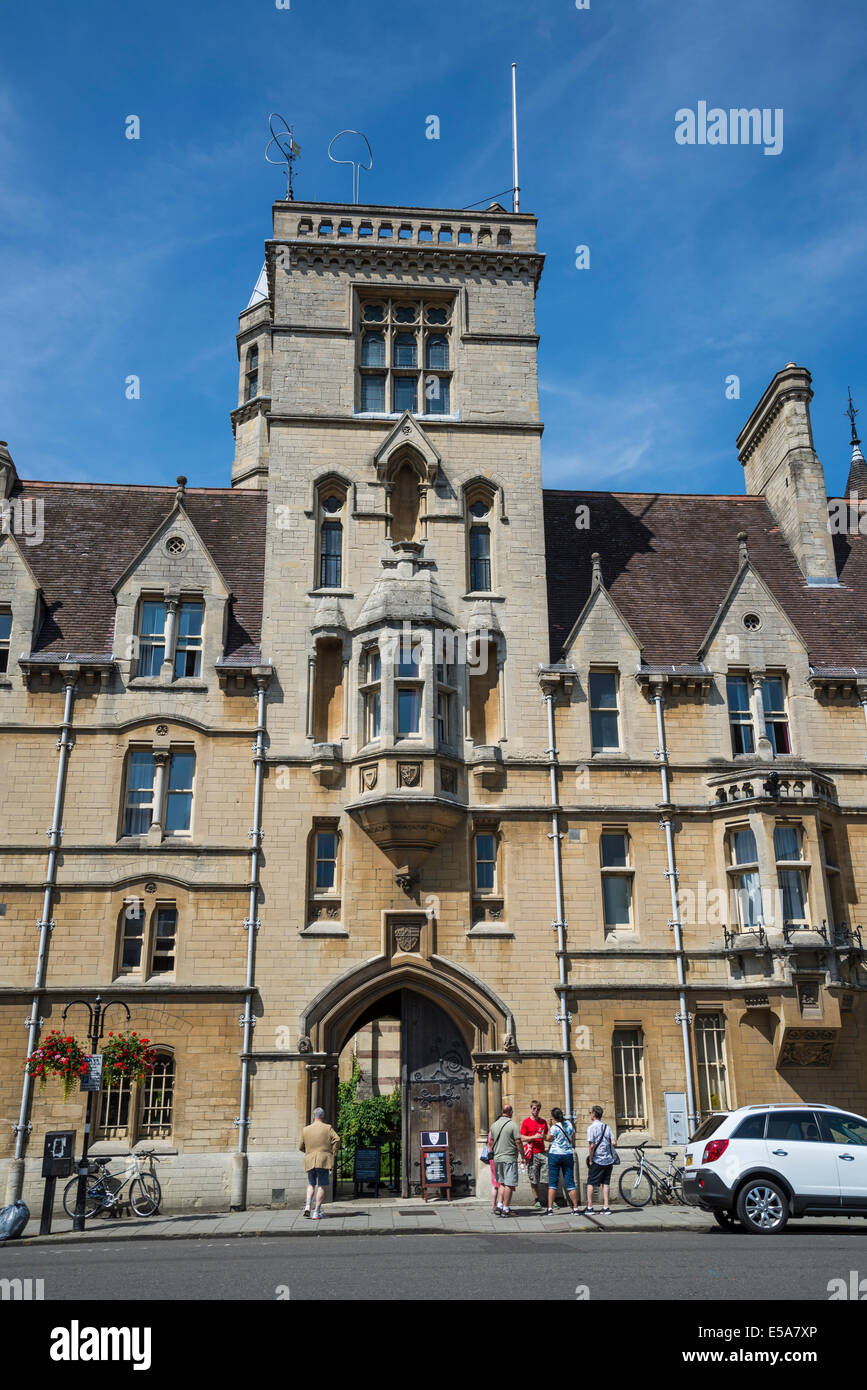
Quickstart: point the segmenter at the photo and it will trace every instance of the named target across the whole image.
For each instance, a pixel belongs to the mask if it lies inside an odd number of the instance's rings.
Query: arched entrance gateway
[[[400,1191],[405,1198],[420,1191],[420,1138],[422,1131],[447,1131],[455,1194],[476,1192],[478,1155],[492,1116],[501,1101],[501,1079],[507,1048],[513,1047],[513,1022],[505,1006],[477,979],[434,956],[430,963],[392,961],[390,969],[382,958],[339,978],[313,1001],[303,1020],[311,1046],[309,1108],[320,1102],[336,1118],[338,1070],[341,1054],[353,1038],[370,1037],[370,1027],[387,1020],[391,1046],[371,1070],[385,1078],[386,1089],[396,1080],[401,1093],[401,1130]],[[391,1050],[396,1053],[390,1072],[388,1062]],[[362,1074],[368,1052],[361,1055]]]

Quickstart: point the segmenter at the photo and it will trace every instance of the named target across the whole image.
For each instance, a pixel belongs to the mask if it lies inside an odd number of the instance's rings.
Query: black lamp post
[[[88,1175],[88,1153],[95,1091],[89,1089],[87,1099],[86,1118],[81,1158],[78,1167],[78,1181],[75,1212],[73,1220],[73,1231],[80,1232],[85,1229],[85,1212],[86,1186]],[[104,1032],[105,1016],[110,1008],[116,1005],[125,1008],[128,1023],[131,1019],[130,1009],[123,1001],[113,1000],[102,1006],[101,996],[97,995],[93,1005],[81,999],[71,1001],[63,1010],[62,1019],[65,1021],[69,1009],[79,1004],[87,1009],[89,1014],[89,1036],[92,1054],[97,1054],[99,1044]]]

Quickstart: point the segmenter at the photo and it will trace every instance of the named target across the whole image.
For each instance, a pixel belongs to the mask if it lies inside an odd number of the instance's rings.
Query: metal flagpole
[[[517,63],[512,63],[512,134],[513,156],[513,209],[516,213],[520,211],[518,163],[517,118],[516,75]]]

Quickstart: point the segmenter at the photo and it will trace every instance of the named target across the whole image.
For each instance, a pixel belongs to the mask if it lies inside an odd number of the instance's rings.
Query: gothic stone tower
[[[474,1176],[477,1135],[500,1098],[501,1068],[520,1028],[524,1047],[555,1047],[554,1007],[544,1010],[550,1036],[528,1036],[539,1023],[537,990],[552,1002],[550,941],[522,964],[524,1018],[515,1019],[516,920],[532,910],[516,878],[523,836],[534,859],[546,843],[533,816],[507,830],[509,808],[544,796],[540,767],[543,738],[537,669],[548,657],[534,300],[542,268],[534,218],[493,206],[483,213],[284,202],[276,204],[266,272],[239,324],[240,402],[235,413],[234,486],[268,490],[262,653],[276,671],[269,694],[262,918],[257,969],[265,1015],[257,1020],[249,1200],[257,1200],[257,1165],[267,1169],[320,1100],[332,1106],[339,1050],[383,1000],[403,997],[404,1081],[451,1098],[425,1108],[410,1096],[403,1115],[409,1163],[417,1127],[460,1130],[456,1153],[466,1178]],[[506,855],[515,869],[507,912],[502,889]]]

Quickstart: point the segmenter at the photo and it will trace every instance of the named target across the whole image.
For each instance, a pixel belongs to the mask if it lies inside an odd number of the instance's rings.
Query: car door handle
[[[848,1154],[837,1155],[842,1161],[854,1161],[854,1155]]]
[[[787,1156],[788,1151],[783,1149],[776,1149],[771,1152],[777,1156]]]

